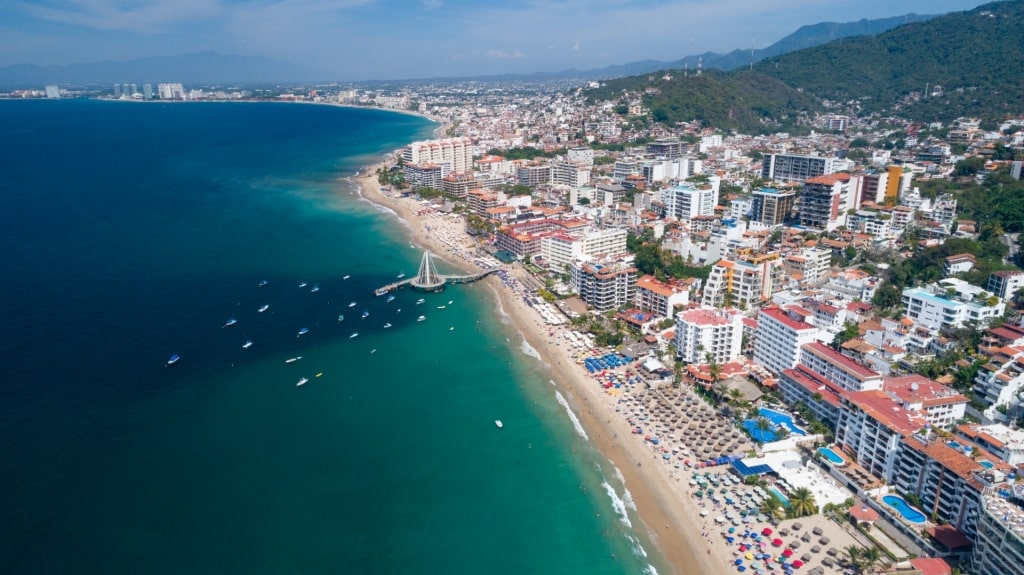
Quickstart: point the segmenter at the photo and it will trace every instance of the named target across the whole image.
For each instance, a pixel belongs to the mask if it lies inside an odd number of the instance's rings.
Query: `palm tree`
[[[860,547],[854,544],[846,547],[843,550],[847,556],[850,564],[856,571],[860,572],[862,567],[863,553],[864,550]]]
[[[762,432],[762,437],[773,430],[773,426],[771,422],[765,417],[762,416],[757,418],[755,422],[755,426],[758,431]]]
[[[877,547],[872,546],[862,551],[861,553],[862,571],[867,572],[872,571],[878,565],[881,560],[881,553]]]
[[[781,501],[773,494],[769,492],[769,497],[759,506],[759,511],[767,516],[771,522],[776,523],[786,517],[786,511]]]
[[[816,514],[818,510],[814,496],[808,488],[803,487],[795,489],[789,496],[790,502],[790,507],[796,517],[801,517]]]

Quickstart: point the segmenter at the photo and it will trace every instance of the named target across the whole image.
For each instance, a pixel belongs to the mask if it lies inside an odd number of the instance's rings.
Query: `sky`
[[[668,61],[708,51],[727,52],[737,48],[766,47],[806,24],[892,17],[909,13],[934,14],[971,9],[985,2],[978,0],[786,0],[771,2],[759,0],[143,0],[1,0],[0,11],[0,67],[24,63],[46,65],[133,59],[208,51],[264,57],[317,67],[338,80],[402,79],[591,69],[649,59]]]

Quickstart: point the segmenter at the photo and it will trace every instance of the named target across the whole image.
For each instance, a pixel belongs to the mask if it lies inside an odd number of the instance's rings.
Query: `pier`
[[[429,251],[425,251],[422,258],[417,275],[414,277],[391,283],[376,289],[374,293],[379,296],[398,290],[407,285],[419,291],[438,292],[443,291],[447,284],[463,284],[475,282],[499,271],[498,267],[472,274],[458,275],[451,275],[439,274],[434,266],[433,259]]]

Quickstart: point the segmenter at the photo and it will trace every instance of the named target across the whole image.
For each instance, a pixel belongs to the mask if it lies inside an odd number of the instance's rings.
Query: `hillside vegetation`
[[[649,110],[654,121],[669,124],[694,121],[724,129],[731,129],[748,133],[771,131],[792,127],[799,113],[820,110],[820,106],[814,98],[789,87],[774,78],[757,72],[745,71],[726,73],[714,70],[706,71],[699,77],[692,72],[686,77],[680,69],[669,73],[669,80],[663,74],[635,76],[608,81],[599,88],[586,91],[590,103],[605,101],[625,105],[638,100]]]
[[[859,99],[863,111],[899,112],[902,116],[925,120],[948,120],[965,115],[996,117],[1024,110],[1024,91],[1020,87],[1024,72],[1024,0],[1014,0],[987,4],[970,11],[954,13],[923,22],[908,24],[877,35],[850,38],[764,60],[755,65],[754,69],[822,98],[842,102]],[[927,85],[929,94],[922,96]],[[931,95],[940,86],[941,92]]]

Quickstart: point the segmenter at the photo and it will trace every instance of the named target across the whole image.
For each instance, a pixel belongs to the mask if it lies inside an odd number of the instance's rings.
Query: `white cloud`
[[[429,10],[433,10],[441,7],[444,3],[440,0],[422,0],[422,4],[425,8]]]
[[[486,57],[500,59],[520,59],[524,56],[521,51],[517,50],[509,52],[500,50],[495,50],[487,50],[484,54]]]

